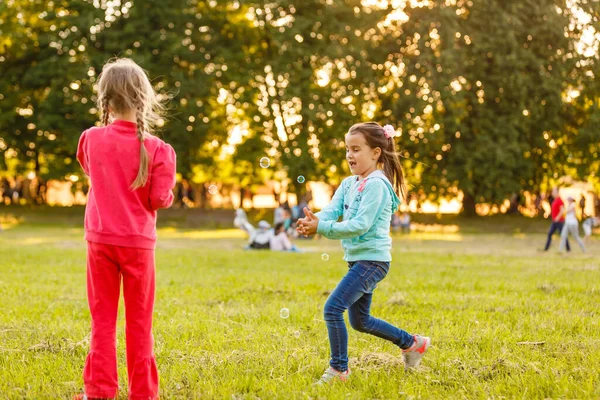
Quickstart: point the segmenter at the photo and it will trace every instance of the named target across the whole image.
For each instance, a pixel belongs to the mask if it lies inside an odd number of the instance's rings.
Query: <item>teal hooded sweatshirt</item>
[[[376,170],[361,181],[357,176],[351,176],[343,180],[329,204],[322,210],[315,214],[319,219],[317,232],[327,238],[332,239],[341,239],[342,246],[345,254],[343,259],[349,262],[361,260],[391,262],[391,246],[390,227],[391,217],[400,204],[400,200],[394,191],[393,186],[381,170]]]

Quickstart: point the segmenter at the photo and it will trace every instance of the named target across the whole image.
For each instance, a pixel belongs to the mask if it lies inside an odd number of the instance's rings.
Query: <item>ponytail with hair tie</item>
[[[383,126],[384,135],[385,135],[387,139],[393,138],[394,137],[396,132],[392,125],[389,124],[385,124],[387,125]]]

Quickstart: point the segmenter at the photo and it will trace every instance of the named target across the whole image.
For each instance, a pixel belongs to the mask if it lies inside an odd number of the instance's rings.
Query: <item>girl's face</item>
[[[346,159],[348,162],[352,174],[357,175],[362,179],[367,176],[372,172],[377,169],[377,161],[381,154],[381,149],[378,147],[374,149],[369,146],[363,134],[358,133],[356,134],[348,134],[345,136],[346,152]]]

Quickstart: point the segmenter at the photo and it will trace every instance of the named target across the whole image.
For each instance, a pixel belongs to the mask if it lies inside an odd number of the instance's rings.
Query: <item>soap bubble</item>
[[[299,338],[300,336],[300,331],[295,331],[293,334],[293,335],[295,338]]]
[[[284,319],[286,319],[288,318],[290,313],[288,308],[282,308],[280,311],[280,317]]]
[[[305,177],[301,175],[299,177],[298,175],[297,182],[300,183],[304,183],[305,181]]]
[[[268,168],[270,165],[270,159],[267,157],[262,157],[259,162],[260,166],[263,168]]]
[[[328,261],[329,259],[329,255],[327,253],[323,253],[321,256],[321,259],[324,261]]]
[[[215,185],[210,185],[208,189],[209,194],[214,195],[218,194],[218,187]]]

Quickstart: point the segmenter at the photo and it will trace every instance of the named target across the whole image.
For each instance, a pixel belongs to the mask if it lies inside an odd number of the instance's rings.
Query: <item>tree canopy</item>
[[[473,211],[476,202],[500,203],[512,193],[541,191],[566,174],[598,184],[599,119],[598,36],[600,4],[592,1],[440,0],[405,1],[393,0],[214,1],[88,0],[10,0],[0,4],[0,157],[1,169],[17,172],[33,171],[43,178],[58,178],[81,173],[74,156],[80,132],[98,122],[94,85],[104,63],[112,57],[130,57],[147,70],[157,91],[170,98],[169,113],[158,135],[173,144],[178,154],[178,168],[183,176],[199,183],[218,181],[230,186],[250,187],[271,178],[289,181],[289,189],[301,194],[303,187],[296,177],[337,183],[349,172],[344,160],[343,135],[353,123],[371,120],[395,125],[411,192],[433,200],[464,193],[465,211]],[[260,168],[259,158],[269,157],[272,168]]]

